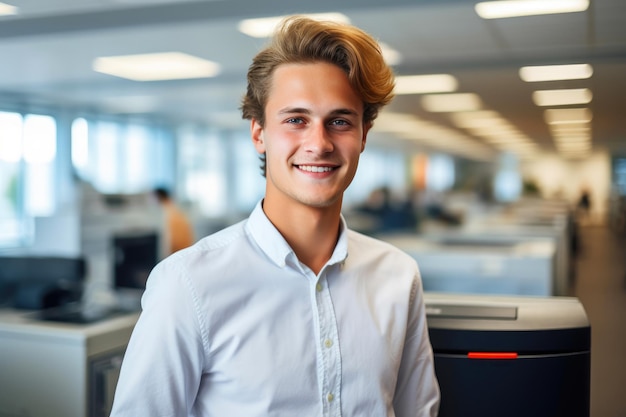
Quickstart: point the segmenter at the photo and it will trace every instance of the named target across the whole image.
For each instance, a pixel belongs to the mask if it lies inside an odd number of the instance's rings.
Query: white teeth
[[[328,172],[332,170],[332,168],[330,167],[310,166],[305,165],[301,165],[300,164],[299,169],[310,172]]]

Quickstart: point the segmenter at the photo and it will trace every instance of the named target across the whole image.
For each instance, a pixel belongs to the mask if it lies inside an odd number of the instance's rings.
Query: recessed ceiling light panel
[[[592,113],[590,109],[586,108],[569,108],[567,109],[549,109],[544,112],[545,119],[548,124],[572,124],[587,123],[592,120]]]
[[[455,77],[447,74],[433,74],[429,75],[397,76],[394,93],[398,95],[411,94],[417,94],[436,93],[451,92],[456,90],[458,86],[458,83]]]
[[[537,106],[557,106],[568,105],[587,104],[591,102],[592,98],[592,92],[587,88],[581,88],[579,89],[569,89],[547,90],[540,90],[533,92],[532,97],[533,100]]]
[[[257,38],[263,38],[272,36],[276,28],[288,15],[270,17],[250,19],[245,19],[239,22],[238,27],[239,31],[249,36]],[[304,15],[310,18],[321,21],[333,21],[341,23],[351,23],[348,17],[340,13],[319,13],[317,14],[310,14]]]
[[[95,71],[137,81],[152,81],[214,77],[219,73],[220,67],[217,63],[179,52],[168,52],[162,53],[100,57],[94,60],[93,67]]]
[[[480,97],[476,94],[472,93],[455,93],[453,94],[438,94],[426,95],[421,98],[421,103],[425,110],[432,112],[455,112],[472,111],[481,110],[482,104]]]
[[[568,64],[566,65],[527,66],[521,68],[519,71],[519,75],[522,80],[526,82],[537,82],[563,80],[587,79],[591,77],[593,73],[593,69],[591,65],[587,64]]]
[[[0,16],[10,15],[14,15],[18,13],[18,7],[8,4],[4,3],[0,3]]]
[[[536,15],[566,13],[586,11],[589,6],[589,0],[502,0],[500,1],[490,1],[477,3],[475,6],[475,11],[481,18],[486,19],[506,18]]]

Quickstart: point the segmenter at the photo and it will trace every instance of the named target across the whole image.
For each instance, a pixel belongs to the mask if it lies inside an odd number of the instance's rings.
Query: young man
[[[367,134],[379,109],[392,98],[393,74],[384,62],[378,46],[370,36],[354,27],[296,18],[285,21],[268,48],[256,55],[248,74],[248,88],[242,107],[244,117],[251,120],[251,139],[263,159],[267,193],[247,220],[206,238],[160,263],[152,272],[142,302],[143,311],[133,333],[121,371],[112,416],[176,416],[217,417],[306,416],[431,417],[437,414],[439,395],[425,319],[421,283],[417,265],[410,257],[389,245],[349,230],[341,216],[342,195],[354,176]]]

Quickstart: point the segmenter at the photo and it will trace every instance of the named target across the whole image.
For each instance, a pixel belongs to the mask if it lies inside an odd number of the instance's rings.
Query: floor
[[[594,226],[579,227],[580,250],[576,260],[576,275],[571,294],[578,297],[586,310],[592,329],[591,398],[591,417],[626,417],[626,237],[618,235],[606,227]]]

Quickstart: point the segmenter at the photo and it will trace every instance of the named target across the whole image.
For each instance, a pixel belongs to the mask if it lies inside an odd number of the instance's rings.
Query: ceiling
[[[497,111],[544,152],[555,152],[554,142],[544,118],[543,109],[532,103],[532,92],[537,89],[588,87],[592,90],[592,140],[594,149],[626,154],[626,0],[593,0],[586,12],[489,20],[483,20],[474,12],[474,2],[465,0],[318,0],[311,2],[238,0],[2,0],[19,8],[20,14],[0,17],[0,102],[18,103],[26,108],[53,103],[121,114],[147,114],[166,119],[204,121],[217,126],[241,126],[242,122],[237,109],[245,87],[245,75],[252,58],[267,40],[248,37],[236,29],[241,18],[334,11],[346,14],[351,21],[400,53],[403,60],[393,68],[398,75],[442,73],[454,75],[459,83],[458,92],[478,93],[485,109]],[[95,72],[90,66],[97,56],[179,51],[218,62],[223,70],[216,78],[152,82],[135,82]],[[402,95],[393,100],[387,111],[416,115],[420,120],[411,139],[390,140],[390,134],[378,129],[375,139],[442,149],[476,158],[492,157],[500,148],[452,124],[448,113],[428,113],[422,108],[420,95]],[[539,83],[524,83],[517,73],[522,65],[590,63],[595,71],[590,79]]]

